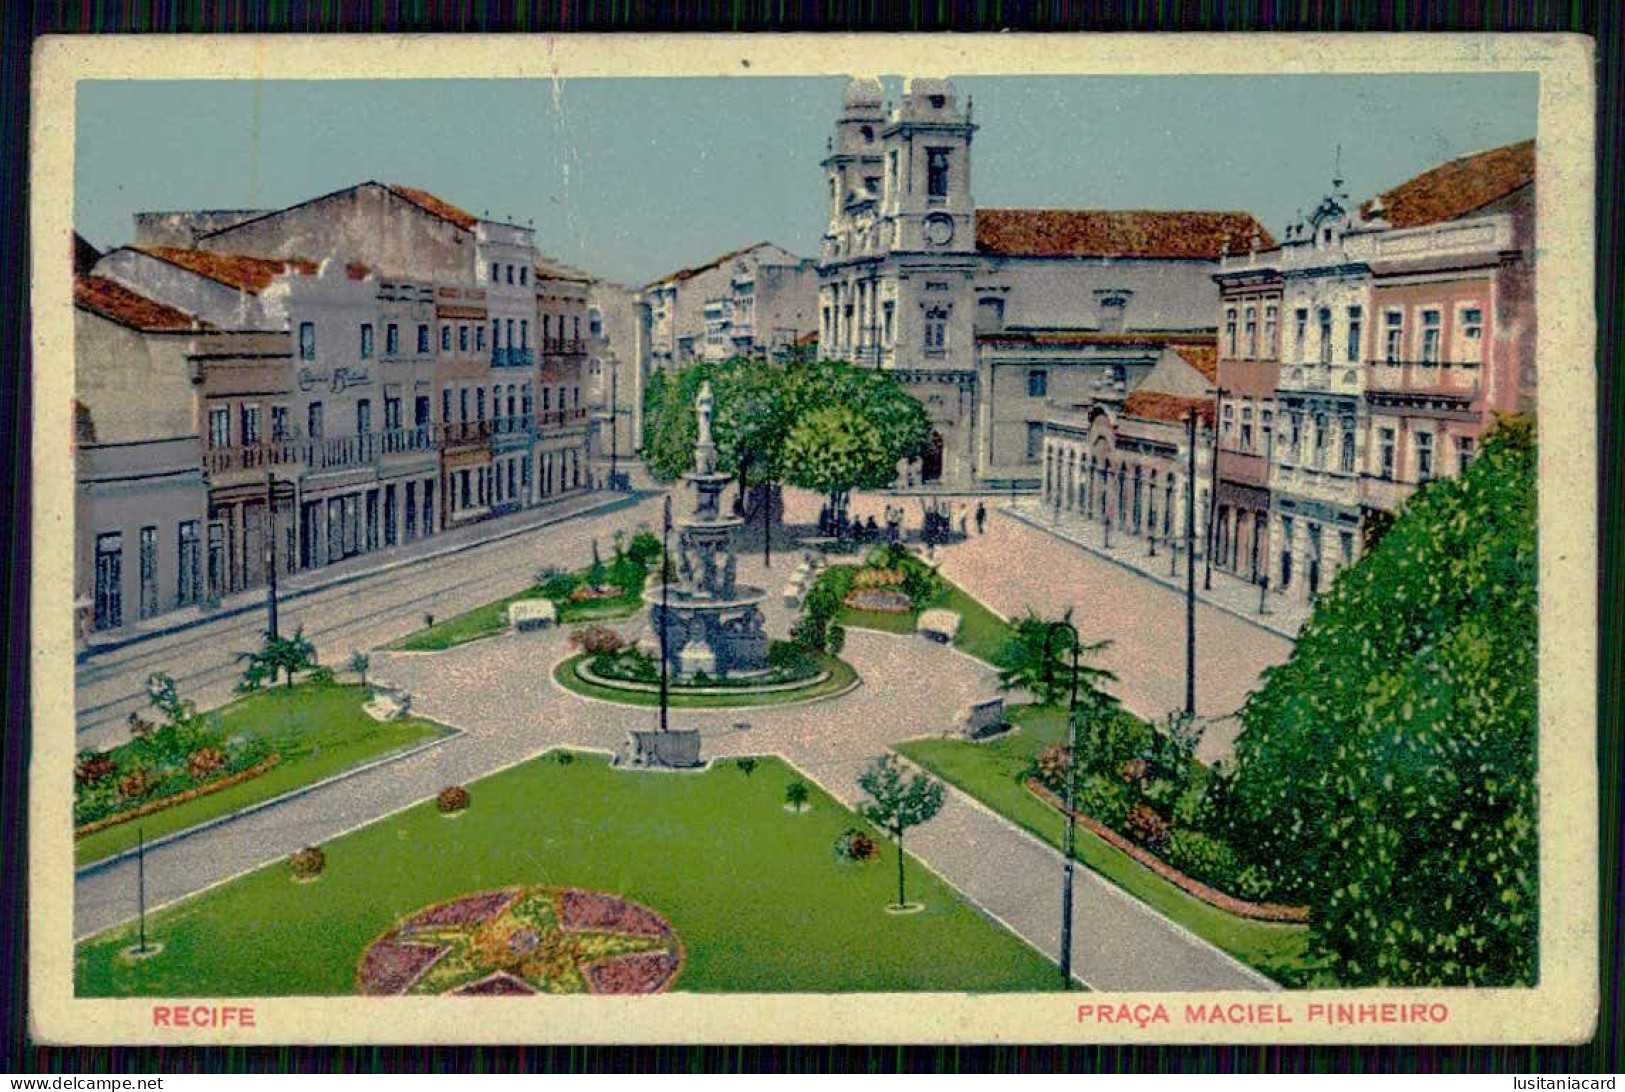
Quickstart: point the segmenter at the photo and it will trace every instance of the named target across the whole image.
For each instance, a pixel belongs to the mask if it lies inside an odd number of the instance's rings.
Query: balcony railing
[[[1466,398],[1475,395],[1481,388],[1483,368],[1482,362],[1462,361],[1433,362],[1423,361],[1371,360],[1366,381],[1367,390],[1459,395]]]
[[[503,347],[492,349],[491,354],[491,366],[495,368],[516,367],[529,367],[534,365],[534,351],[528,347]]]
[[[290,466],[316,471],[371,465],[384,456],[437,450],[435,430],[428,426],[317,439],[294,439],[204,450],[204,469],[212,476]]]
[[[585,343],[584,339],[545,338],[542,343],[541,350],[544,355],[576,355],[585,353]]]
[[[493,436],[509,436],[535,433],[535,419],[529,415],[515,415],[493,419],[491,423]]]
[[[440,425],[442,446],[463,446],[488,442],[492,434],[491,428],[492,422],[480,420],[457,422],[447,422]]]
[[[538,427],[543,428],[555,428],[564,427],[586,420],[590,412],[587,407],[562,411],[546,411],[537,415]]]

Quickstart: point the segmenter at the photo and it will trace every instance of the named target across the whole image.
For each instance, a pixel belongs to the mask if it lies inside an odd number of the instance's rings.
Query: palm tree
[[[1115,672],[1091,662],[1112,645],[1110,639],[1083,643],[1073,622],[1070,608],[1059,620],[1048,621],[1031,612],[1017,622],[1014,633],[1001,652],[1000,684],[1002,689],[1024,689],[1035,695],[1041,704],[1059,704],[1070,700],[1075,680],[1079,711],[1093,717],[1117,705],[1118,700],[1104,689],[1105,685],[1118,681]]]

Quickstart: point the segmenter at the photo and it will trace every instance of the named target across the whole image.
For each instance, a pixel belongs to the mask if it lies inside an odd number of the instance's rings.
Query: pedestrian
[[[958,532],[961,539],[968,538],[967,526],[968,512],[967,507],[962,505],[958,514]]]
[[[984,503],[979,501],[975,513],[975,519],[978,535],[983,534],[987,515]]]

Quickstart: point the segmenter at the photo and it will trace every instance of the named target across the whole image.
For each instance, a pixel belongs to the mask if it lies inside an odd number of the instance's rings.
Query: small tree
[[[804,809],[810,797],[810,790],[804,782],[797,780],[792,782],[786,787],[785,796],[786,803],[795,811],[799,813]]]
[[[737,760],[737,767],[748,777],[753,773],[757,766],[757,759],[748,756]]]
[[[367,674],[370,667],[370,657],[364,652],[360,650],[354,650],[351,655],[349,663],[352,671],[359,677],[360,683],[364,688],[367,684]]]
[[[285,676],[286,686],[291,688],[295,674],[313,667],[317,663],[314,645],[303,637],[302,626],[291,637],[274,637],[267,632],[262,650],[239,653],[238,662],[248,662],[239,689],[256,690],[267,680],[274,683],[279,673]]]
[[[858,779],[859,787],[872,798],[863,804],[861,812],[867,819],[890,833],[896,844],[898,859],[898,909],[906,906],[904,863],[904,835],[909,828],[925,823],[938,813],[944,801],[943,784],[924,774],[917,774],[905,782],[901,765],[895,756],[889,753],[877,759]]]
[[[1074,631],[1030,613],[1016,623],[1016,631],[1001,651],[1000,686],[1004,689],[1024,688],[1034,694],[1042,704],[1061,704],[1069,702],[1073,680],[1072,660]],[[1105,684],[1116,681],[1116,674],[1089,661],[1112,646],[1109,640],[1078,644],[1077,686],[1080,709],[1088,722],[1117,704],[1115,699],[1103,689]],[[1060,622],[1071,624],[1071,610],[1061,617]]]

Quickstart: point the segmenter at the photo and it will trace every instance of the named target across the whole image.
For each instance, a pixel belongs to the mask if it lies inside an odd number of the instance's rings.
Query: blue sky
[[[820,161],[841,97],[842,79],[757,77],[543,81],[88,81],[78,84],[74,213],[79,231],[103,249],[131,241],[133,212],[151,209],[277,207],[370,179],[423,187],[475,214],[534,223],[544,251],[607,277],[637,284],[743,244],[768,239],[805,255],[816,253],[825,212]],[[954,80],[975,101],[974,196],[984,206],[1245,209],[1276,233],[1299,208],[1312,208],[1327,187],[1339,144],[1348,190],[1358,198],[1383,190],[1447,158],[1535,136],[1537,79],[1533,74],[1391,76],[1101,77],[985,77]],[[902,81],[886,80],[894,97]]]

